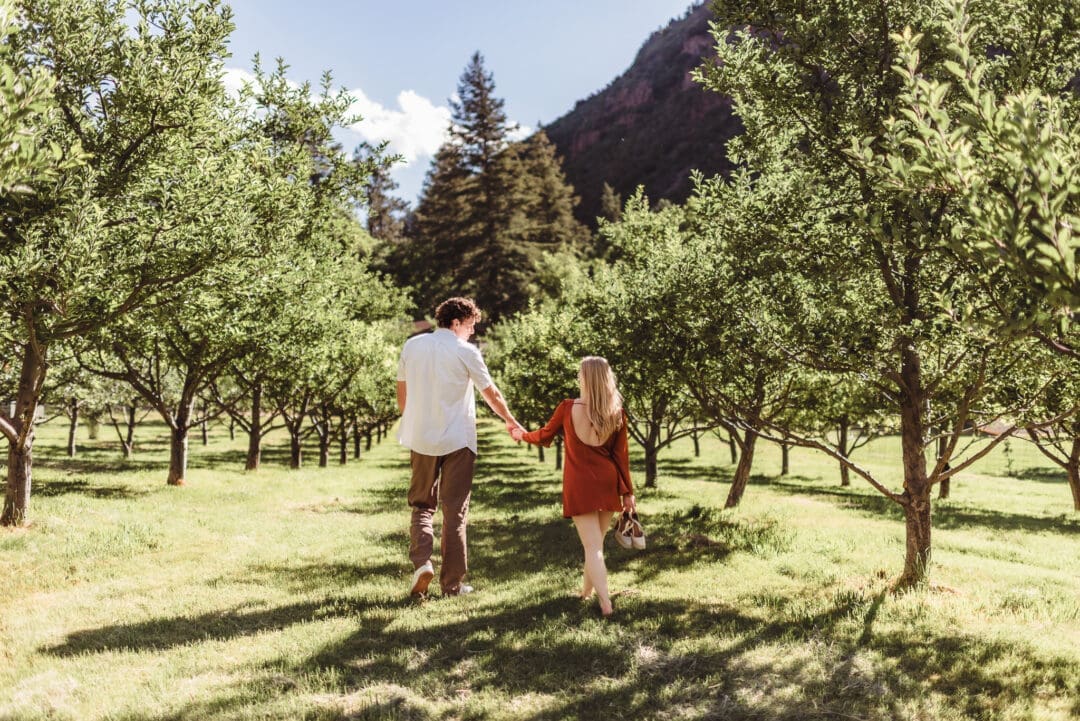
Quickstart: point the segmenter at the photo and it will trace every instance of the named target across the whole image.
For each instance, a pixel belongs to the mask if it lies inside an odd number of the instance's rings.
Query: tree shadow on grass
[[[42,653],[62,657],[70,657],[88,653],[120,651],[159,651],[202,641],[218,641],[253,635],[263,632],[283,629],[296,624],[327,618],[358,615],[375,607],[403,607],[411,602],[407,599],[383,599],[379,601],[360,601],[344,596],[327,596],[319,600],[302,602],[258,610],[232,609],[186,617],[159,618],[137,623],[119,624],[74,632],[68,635],[64,642],[39,649]]]
[[[794,477],[789,481],[775,480],[769,485],[778,492],[798,496],[810,496],[831,502],[840,507],[850,508],[875,518],[888,517],[903,519],[903,513],[901,507],[888,498],[879,494],[847,489],[840,487],[826,487],[811,485],[814,481],[800,477]]]
[[[1080,533],[1080,519],[1063,514],[1059,516],[1036,516],[979,508],[955,501],[933,499],[932,508],[934,527],[942,529],[982,528],[1005,531],[1048,532],[1066,534]],[[821,498],[842,507],[847,507],[877,518],[888,517],[903,521],[903,510],[895,503],[882,495],[840,488],[823,488],[801,483],[778,482],[772,484],[775,490],[792,495],[804,495]]]
[[[1006,531],[1047,532],[1065,534],[1080,534],[1080,517],[1063,514],[1059,516],[1033,516],[986,509],[946,502],[938,502],[933,511],[933,524],[940,529],[983,528]]]
[[[694,459],[674,458],[661,458],[658,462],[658,474],[663,477],[670,477],[685,480],[694,480],[730,484],[733,479],[734,471],[733,467],[719,466],[708,466],[702,465]]]
[[[116,485],[108,485],[93,483],[80,479],[72,480],[46,480],[35,486],[34,495],[41,497],[57,497],[71,494],[75,494],[104,499],[135,499],[156,492],[155,490]]]
[[[283,704],[308,719],[327,721],[386,718],[424,719],[468,716],[470,693],[497,700],[539,695],[555,702],[529,719],[606,718],[663,719],[680,716],[739,719],[907,718],[939,711],[938,703],[967,718],[994,718],[1007,708],[1028,708],[1055,695],[1080,713],[1080,685],[1072,659],[1040,655],[1028,645],[947,633],[912,634],[906,627],[875,631],[876,618],[890,597],[881,590],[867,589],[823,599],[816,593],[762,610],[700,600],[656,600],[633,595],[616,599],[616,616],[605,622],[597,618],[594,605],[545,589],[499,604],[485,603],[482,592],[466,598],[428,601],[432,613],[406,624],[385,610],[394,603],[363,604],[338,596],[316,604],[296,604],[266,611],[221,614],[204,620],[203,629],[169,628],[165,639],[67,645],[62,655],[101,650],[155,650],[207,639],[233,638],[306,620],[347,613],[357,619],[352,632],[295,660],[295,653],[253,667],[236,685],[178,711],[125,715],[128,721],[230,718]],[[486,717],[501,717],[500,708],[517,718],[526,716],[505,706],[472,708]],[[162,633],[160,628],[125,627],[129,635]],[[306,679],[305,697],[292,699],[298,679]],[[443,603],[460,605],[443,612]]]
[[[472,606],[468,615],[418,628],[368,619],[351,636],[322,648],[293,671],[332,679],[330,693],[394,684],[400,695],[394,705],[405,711],[410,698],[452,703],[454,687],[511,698],[527,694],[556,695],[562,702],[529,718],[544,719],[617,717],[651,719],[686,715],[734,719],[877,718],[903,718],[912,707],[919,707],[930,690],[952,700],[954,707],[973,718],[994,717],[1002,696],[1021,706],[1048,691],[1075,695],[1079,689],[1068,659],[1044,659],[1028,648],[969,637],[934,635],[914,639],[902,631],[875,636],[871,626],[882,601],[882,594],[844,595],[810,612],[777,619],[722,605],[620,598],[616,617],[600,630],[586,631],[593,611],[574,599],[543,597],[497,607]],[[374,703],[362,716],[325,712],[324,719],[366,718],[390,708]],[[805,649],[812,643],[825,656],[808,665],[805,652],[787,653],[784,648]],[[1000,663],[1013,660],[1027,672],[1016,676],[999,674]],[[686,639],[716,636],[717,644],[686,647]],[[863,653],[883,656],[883,662],[869,663]],[[896,664],[908,671],[898,680]],[[422,706],[412,706],[422,719]]]
[[[1054,485],[1067,484],[1068,480],[1065,469],[1055,466],[1053,467],[1028,467],[1015,473],[1016,480],[1021,481],[1028,481],[1053,484]]]
[[[227,586],[233,584],[250,584],[265,587],[278,587],[295,594],[313,594],[331,588],[340,588],[382,577],[400,577],[404,569],[404,563],[359,564],[355,563],[304,563],[300,564],[257,564],[249,567],[239,574],[234,572],[209,580],[208,586]]]
[[[34,463],[37,468],[88,476],[96,475],[159,470],[163,472],[167,469],[167,462],[138,457],[131,459],[125,459],[118,454],[106,457],[89,458],[84,455],[79,455],[74,458],[60,457],[41,459],[35,455]]]
[[[188,464],[190,468],[217,468],[225,466],[233,470],[243,470],[246,464],[247,456],[246,449],[211,450],[197,446],[190,449]],[[288,447],[273,445],[265,445],[260,451],[260,464],[268,466],[288,466],[290,459],[290,453]],[[306,448],[303,458],[306,462],[311,459],[311,455]],[[313,457],[317,460],[317,451]],[[333,458],[336,464],[336,453]]]
[[[647,549],[643,551],[616,549],[613,559],[635,573],[638,583],[645,583],[671,570],[685,570],[700,564],[724,561],[736,553],[770,556],[787,551],[795,544],[795,533],[779,520],[771,517],[749,518],[734,517],[720,510],[694,506],[688,509],[654,515],[649,518],[647,532]]]

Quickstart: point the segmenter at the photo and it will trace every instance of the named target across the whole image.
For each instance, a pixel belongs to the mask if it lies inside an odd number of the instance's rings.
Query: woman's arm
[[[538,430],[527,432],[513,431],[512,435],[515,440],[523,440],[527,443],[549,447],[556,436],[562,433],[567,403],[564,401],[557,407],[548,423]]]

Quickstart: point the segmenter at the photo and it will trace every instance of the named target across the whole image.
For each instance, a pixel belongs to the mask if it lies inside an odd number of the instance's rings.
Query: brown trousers
[[[441,532],[441,553],[440,586],[444,594],[456,594],[468,569],[466,526],[476,456],[470,448],[463,448],[443,456],[430,456],[411,451],[412,476],[407,500],[412,509],[410,532],[410,559],[416,569],[430,560],[433,550],[433,517],[438,504],[442,504],[443,520]]]

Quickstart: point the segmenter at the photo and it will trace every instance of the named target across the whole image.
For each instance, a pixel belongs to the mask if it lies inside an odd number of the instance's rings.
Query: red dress
[[[567,399],[558,406],[549,422],[543,428],[522,435],[526,442],[549,447],[557,434],[564,437],[563,513],[566,518],[595,511],[608,511],[617,512],[622,510],[621,496],[633,493],[629,470],[627,429],[625,419],[619,430],[614,433],[600,446],[592,446],[581,441],[574,430],[571,409],[575,400]],[[621,472],[617,471],[616,462]]]

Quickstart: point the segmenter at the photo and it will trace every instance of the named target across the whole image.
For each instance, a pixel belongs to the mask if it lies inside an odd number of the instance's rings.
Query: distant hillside
[[[690,194],[689,172],[695,168],[709,175],[730,171],[725,151],[726,140],[742,131],[738,119],[732,116],[730,100],[691,82],[689,73],[700,64],[704,55],[711,55],[714,42],[708,31],[709,9],[703,4],[652,35],[640,49],[631,67],[603,90],[576,104],[573,110],[544,128],[563,158],[566,176],[582,199],[576,215],[591,226],[599,213],[602,185],[606,181],[625,198],[641,183],[653,203],[661,198],[682,201]]]

